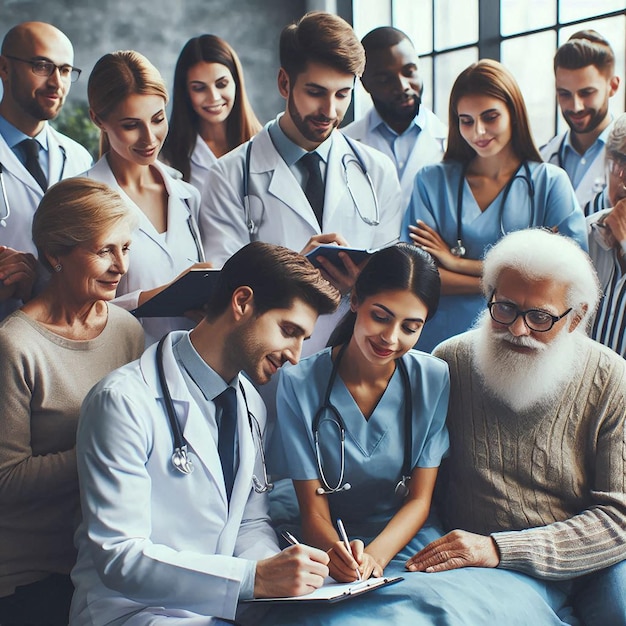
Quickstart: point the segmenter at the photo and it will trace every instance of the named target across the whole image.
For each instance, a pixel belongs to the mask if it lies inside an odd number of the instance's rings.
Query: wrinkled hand
[[[5,246],[0,246],[0,301],[13,297],[25,301],[29,299],[37,276],[37,262],[33,254],[20,252]]]
[[[626,198],[621,198],[616,204],[604,220],[605,224],[609,227],[613,236],[618,243],[626,240]]]
[[[383,569],[373,556],[364,551],[364,543],[360,540],[354,540],[350,542],[351,550],[351,554],[347,549],[343,541],[338,541],[327,551],[330,558],[329,570],[332,577],[339,582],[353,582],[357,579],[356,570],[358,569],[363,580],[370,578],[372,575],[377,576],[382,576]]]
[[[489,536],[480,535],[461,530],[455,530],[432,542],[406,562],[406,568],[410,571],[436,572],[472,566],[479,567],[497,567],[500,561],[499,554],[494,540]]]
[[[254,589],[254,598],[299,596],[309,593],[322,586],[325,578],[329,575],[328,565],[329,557],[324,551],[301,544],[290,547],[272,557],[257,562]]]
[[[410,235],[412,241],[417,245],[432,255],[438,262],[440,266],[451,271],[455,271],[456,264],[458,259],[451,251],[449,247],[436,230],[432,228],[420,220],[417,220],[416,225],[409,225]]]

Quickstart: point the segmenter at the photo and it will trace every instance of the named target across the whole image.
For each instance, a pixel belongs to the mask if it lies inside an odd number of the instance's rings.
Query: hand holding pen
[[[349,555],[357,562],[357,566],[355,569],[356,576],[358,581],[362,581],[362,578],[354,552],[349,540],[344,526],[342,521],[339,517],[337,520],[337,526],[339,531],[339,535]]]

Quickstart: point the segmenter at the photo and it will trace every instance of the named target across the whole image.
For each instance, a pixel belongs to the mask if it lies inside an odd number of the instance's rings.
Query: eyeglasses
[[[487,304],[492,319],[498,323],[508,326],[512,325],[517,319],[521,316],[529,329],[536,332],[546,332],[552,329],[555,324],[573,310],[570,306],[561,316],[555,316],[546,311],[539,309],[530,309],[523,311],[511,303],[505,302],[492,301]],[[496,294],[493,292],[492,297]]]
[[[42,60],[37,60],[35,61],[4,54],[4,56],[9,59],[22,62],[31,65],[32,72],[36,75],[49,77],[53,74],[55,70],[58,70],[61,78],[65,80],[69,79],[74,84],[79,78],[82,70],[67,64],[59,66],[50,61]]]

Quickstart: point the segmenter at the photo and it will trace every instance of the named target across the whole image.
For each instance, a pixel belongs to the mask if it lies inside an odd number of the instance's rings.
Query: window
[[[509,68],[519,82],[529,113],[536,143],[540,146],[564,127],[555,98],[552,61],[556,48],[577,30],[593,28],[609,40],[616,54],[616,73],[621,79],[620,89],[610,102],[610,109],[615,116],[626,110],[625,84],[626,80],[626,20],[624,0],[353,0],[353,20],[357,36],[362,37],[374,27],[390,24],[406,32],[414,43],[420,58],[420,69],[424,82],[424,104],[446,122],[449,93],[456,76],[468,65],[480,58],[495,58]],[[372,105],[367,94],[361,88],[356,95],[355,112],[358,119]]]

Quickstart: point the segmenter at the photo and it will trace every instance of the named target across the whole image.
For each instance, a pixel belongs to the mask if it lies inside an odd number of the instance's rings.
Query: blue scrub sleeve
[[[315,456],[311,426],[313,416],[317,410],[317,406],[307,406],[307,399],[311,405],[312,396],[317,398],[320,394],[312,393],[305,388],[309,385],[314,384],[314,380],[302,381],[298,375],[298,369],[280,369],[276,401],[277,409],[277,428],[281,441],[289,478],[296,480],[309,480],[318,478],[318,473]]]
[[[449,437],[446,425],[450,388],[449,373],[445,365],[438,386],[433,391],[433,385],[426,388],[422,387],[423,393],[428,396],[434,396],[428,402],[431,408],[429,410],[431,416],[427,433],[421,439],[424,443],[418,457],[414,459],[413,466],[422,468],[439,467],[442,458],[446,457],[449,447]],[[414,437],[414,446],[420,445],[420,441],[416,441]],[[415,416],[415,419],[423,419],[427,416]],[[421,388],[412,385],[413,390]]]

